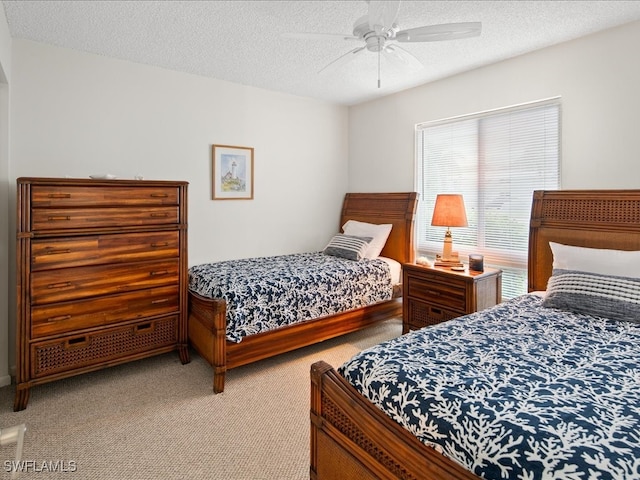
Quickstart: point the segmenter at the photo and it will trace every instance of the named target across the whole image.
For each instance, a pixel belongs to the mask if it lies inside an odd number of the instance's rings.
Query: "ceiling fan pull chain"
[[[379,89],[381,85],[380,74],[380,56],[381,54],[380,49],[381,51],[380,44],[380,39],[378,36],[378,80],[377,84],[378,88]]]

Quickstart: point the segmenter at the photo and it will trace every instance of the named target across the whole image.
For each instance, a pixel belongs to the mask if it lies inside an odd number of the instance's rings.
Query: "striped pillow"
[[[336,234],[322,252],[326,254],[356,261],[363,259],[371,241],[372,237],[361,237],[342,234]]]
[[[598,274],[570,270],[554,269],[553,274],[548,283],[544,306],[602,317],[617,320],[625,320],[640,323],[640,279]]]

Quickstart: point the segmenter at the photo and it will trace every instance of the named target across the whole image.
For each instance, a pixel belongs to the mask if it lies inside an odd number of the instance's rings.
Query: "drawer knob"
[[[152,243],[151,246],[152,248],[156,248],[165,247],[169,245],[168,242],[160,242],[156,243]]]
[[[50,284],[46,287],[50,289],[63,288],[71,286],[71,282],[60,282],[62,283]]]
[[[169,195],[162,193],[153,193],[152,192],[151,197],[160,198],[165,198]]]
[[[431,290],[429,290],[426,292],[430,295],[435,296],[440,296],[441,294],[440,292]]]
[[[60,316],[52,317],[48,319],[47,318],[47,322],[57,322],[67,320],[71,318],[71,315],[62,315]]]
[[[163,298],[165,299],[160,299],[152,300],[151,304],[159,304],[169,302],[169,299],[167,298]]]
[[[162,218],[168,217],[168,214],[165,212],[161,213],[151,213],[151,217]]]
[[[72,218],[69,216],[49,216],[48,219],[48,221],[68,221]]]
[[[162,270],[164,271],[151,271],[150,274],[152,276],[166,275],[169,272],[166,270]]]
[[[71,194],[69,193],[50,193],[49,195],[48,193],[48,198],[58,199],[61,198],[71,198]]]

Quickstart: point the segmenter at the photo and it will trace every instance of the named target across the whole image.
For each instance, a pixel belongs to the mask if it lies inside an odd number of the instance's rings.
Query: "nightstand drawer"
[[[460,313],[451,311],[425,303],[416,300],[408,299],[408,311],[411,321],[410,328],[417,329],[437,324],[460,316]]]
[[[466,290],[464,282],[451,281],[447,284],[427,276],[423,277],[419,277],[408,276],[407,295],[411,298],[422,300],[426,302],[462,312],[466,311]]]

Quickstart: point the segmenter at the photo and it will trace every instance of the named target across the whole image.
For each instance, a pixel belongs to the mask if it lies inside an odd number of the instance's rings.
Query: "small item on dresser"
[[[418,257],[416,261],[416,264],[428,267],[432,267],[432,263],[431,262],[427,257],[421,256],[422,257]]]
[[[92,179],[108,179],[110,180],[118,178],[115,175],[106,173],[108,174],[95,174],[88,176]]]
[[[484,270],[483,262],[484,258],[483,255],[479,254],[469,254],[469,270],[479,272],[483,272]]]
[[[461,272],[465,271],[465,267],[463,266],[453,266],[452,265],[451,270]]]

